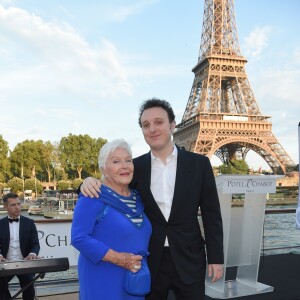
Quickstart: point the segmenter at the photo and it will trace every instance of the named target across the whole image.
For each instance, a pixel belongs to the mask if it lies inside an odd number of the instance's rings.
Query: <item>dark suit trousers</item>
[[[146,300],[168,300],[168,295],[170,290],[173,290],[176,300],[205,300],[205,267],[203,273],[203,281],[190,284],[185,284],[180,278],[177,271],[169,249],[168,247],[165,247],[164,250],[159,271],[157,275],[152,283],[151,292],[146,298]]]
[[[8,289],[8,284],[11,280],[14,277],[1,277],[0,280],[0,299],[3,300],[8,300],[12,297]],[[35,292],[33,284],[28,287],[28,288],[24,290],[22,294],[23,298],[23,300],[34,300],[35,296]],[[31,274],[27,274],[25,275],[19,275],[17,276],[19,280],[21,288],[25,287],[28,283],[32,281],[34,277],[35,276]]]

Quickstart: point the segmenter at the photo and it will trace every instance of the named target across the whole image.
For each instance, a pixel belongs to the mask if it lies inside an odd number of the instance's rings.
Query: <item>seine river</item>
[[[295,213],[287,213],[283,214],[265,214],[264,231],[262,245],[262,255],[267,255],[283,253],[292,252],[296,253],[300,253],[300,230],[296,229]],[[44,280],[61,279],[77,279],[77,268],[73,266],[70,270],[63,272],[51,273],[47,273]],[[296,208],[296,205],[287,205],[285,206],[270,206],[266,209],[279,209]],[[41,216],[29,216],[30,218],[37,219],[45,219]],[[278,248],[285,248],[287,247],[292,247],[285,249],[275,249]],[[21,213],[26,216],[28,216],[26,212]]]
[[[264,224],[264,235],[263,240],[262,249],[270,249],[288,247],[293,247],[298,246],[298,248],[292,248],[284,250],[268,250],[264,251],[264,255],[272,254],[292,252],[300,253],[300,230],[296,228],[296,217],[295,213],[288,213],[286,214],[266,214]],[[272,206],[266,208],[268,209],[279,209],[296,208],[296,205],[287,205],[285,206]]]

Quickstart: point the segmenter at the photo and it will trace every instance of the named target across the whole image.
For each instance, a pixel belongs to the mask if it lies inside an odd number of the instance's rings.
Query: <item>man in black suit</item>
[[[37,230],[33,220],[20,215],[21,211],[21,204],[18,195],[14,193],[9,193],[3,196],[3,200],[4,208],[8,211],[8,216],[1,219],[0,222],[0,262],[11,261],[17,261],[25,259],[27,260],[32,259],[37,259],[40,248]],[[8,288],[8,284],[13,277],[0,277],[0,299],[6,300],[11,298],[11,296]],[[24,287],[33,280],[34,274],[27,274],[25,275],[17,275],[22,289]],[[27,289],[24,290],[22,295],[24,300],[34,300],[35,296],[34,286],[30,285]]]
[[[223,232],[219,201],[214,177],[211,165],[207,157],[180,149],[172,141],[172,134],[175,128],[175,116],[169,103],[163,100],[151,99],[144,102],[140,110],[139,123],[143,133],[145,140],[152,151],[134,159],[134,175],[131,187],[135,188],[141,193],[146,213],[152,224],[152,235],[149,247],[150,255],[148,261],[152,277],[152,285],[151,292],[145,299],[150,300],[166,300],[170,289],[172,289],[177,300],[203,300],[205,296],[205,285],[206,257],[208,262],[208,273],[213,282],[221,278],[223,273]],[[99,180],[88,178],[80,187],[84,195],[97,196],[98,186],[102,184]],[[200,230],[197,216],[200,207],[205,236],[204,240]]]

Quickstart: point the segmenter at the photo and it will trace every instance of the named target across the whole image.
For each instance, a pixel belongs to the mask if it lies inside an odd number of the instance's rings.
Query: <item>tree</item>
[[[22,192],[23,190],[23,180],[21,178],[17,177],[14,177],[8,181],[8,185],[11,189],[12,192],[17,193]]]
[[[249,168],[249,167],[246,161],[244,160],[237,160],[233,159],[228,161],[228,164],[224,164],[220,166],[220,170],[222,174],[248,174]]]
[[[77,189],[79,186],[83,181],[83,179],[77,178],[75,178],[72,182],[72,187],[73,189]]]
[[[36,189],[37,191],[37,193],[41,193],[43,191],[43,187],[41,183],[38,179],[34,178],[35,179],[25,179],[25,184],[24,182],[25,190],[31,190],[35,192]]]
[[[53,157],[54,147],[49,141],[45,142],[41,140],[36,141],[30,140],[26,140],[17,145],[11,153],[10,159],[11,163],[11,168],[13,175],[28,178],[34,178],[35,176],[38,178],[50,178],[52,171],[52,163]]]
[[[2,192],[4,188],[8,187],[8,184],[6,183],[0,182],[0,194]]]
[[[51,180],[51,178],[53,166],[55,166],[54,162],[56,157],[55,156],[55,149],[54,145],[52,145],[50,141],[47,141],[42,144],[39,144],[40,149],[41,159],[42,169],[46,170],[48,177],[48,182],[52,181]]]
[[[74,171],[78,173],[78,178],[81,179],[82,177],[82,171],[85,170],[85,172],[94,174],[97,169],[97,160],[98,154],[101,148],[106,142],[106,140],[100,138],[96,139],[91,138],[89,135],[74,135],[70,134],[66,137],[63,137],[60,142],[59,147],[59,157],[61,165],[65,172],[69,173],[69,178],[75,177]]]
[[[9,154],[9,149],[8,142],[3,139],[2,135],[0,135],[0,182],[4,182],[8,180],[12,175],[10,171],[10,161],[8,156]]]
[[[70,188],[71,187],[71,183],[68,181],[64,180],[60,180],[59,182],[58,180],[58,189],[61,190],[66,190]]]
[[[5,174],[4,176],[3,172],[0,171],[0,182],[2,182],[6,181]]]
[[[90,175],[94,177],[99,178],[101,177],[101,172],[98,165],[98,159],[99,153],[104,144],[108,143],[106,139],[98,138],[99,139],[94,139],[94,143],[92,145],[90,161],[90,166],[88,170],[88,175]]]

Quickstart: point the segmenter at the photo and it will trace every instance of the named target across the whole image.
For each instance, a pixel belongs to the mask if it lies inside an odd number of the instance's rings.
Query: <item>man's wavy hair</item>
[[[138,122],[140,127],[142,127],[141,121],[141,117],[144,111],[151,108],[158,107],[162,108],[163,109],[167,112],[169,120],[169,121],[171,124],[174,120],[175,122],[175,115],[171,106],[169,102],[157,98],[153,98],[145,101],[144,101],[140,107],[139,113],[139,117]]]

